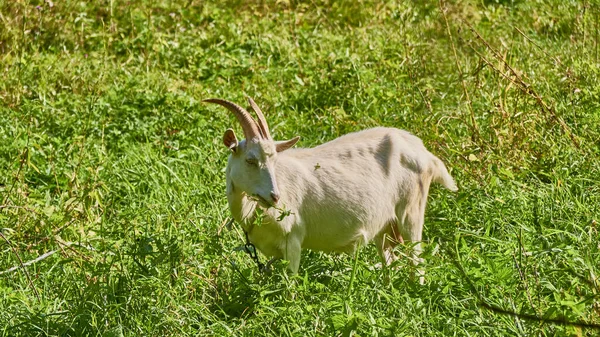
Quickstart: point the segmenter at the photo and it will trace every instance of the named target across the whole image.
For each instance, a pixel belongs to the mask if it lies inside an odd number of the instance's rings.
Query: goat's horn
[[[251,107],[255,112],[258,118],[258,125],[262,132],[265,139],[273,140],[272,139],[267,122],[261,110],[251,97],[247,97],[249,103]]]
[[[226,100],[214,98],[204,99],[203,102],[215,103],[220,105],[224,107],[233,112],[236,117],[240,123],[242,127],[244,134],[245,138],[249,140],[256,137],[261,137],[261,134],[259,130],[255,120],[251,116],[245,109],[234,103],[230,102]]]

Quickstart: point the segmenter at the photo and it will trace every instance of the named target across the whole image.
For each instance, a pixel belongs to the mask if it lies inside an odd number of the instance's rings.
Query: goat
[[[218,104],[230,110],[237,118],[243,129],[245,140],[239,141],[232,129],[226,129],[223,138],[224,145],[231,150],[226,169],[226,191],[229,207],[235,221],[241,225],[250,240],[264,255],[289,261],[288,268],[294,275],[298,272],[302,248],[319,251],[353,253],[358,247],[374,241],[384,264],[388,265],[396,259],[392,248],[405,241],[415,242],[411,257],[415,265],[420,262],[422,233],[427,196],[431,181],[441,184],[452,192],[458,189],[442,161],[427,150],[419,138],[404,130],[379,127],[345,135],[313,148],[291,149],[300,137],[282,141],[273,140],[263,113],[254,101],[248,97],[248,103],[258,116],[258,123],[245,109],[234,103],[221,99],[211,98],[202,101]],[[257,207],[261,209],[261,224],[257,224]],[[419,270],[421,284],[423,281],[423,272]]]

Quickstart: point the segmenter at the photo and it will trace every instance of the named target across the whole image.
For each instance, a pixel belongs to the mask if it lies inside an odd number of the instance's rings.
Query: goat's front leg
[[[286,237],[283,248],[283,259],[289,262],[288,269],[291,273],[293,275],[297,274],[299,269],[301,253],[301,242],[299,237],[293,233],[289,233]]]

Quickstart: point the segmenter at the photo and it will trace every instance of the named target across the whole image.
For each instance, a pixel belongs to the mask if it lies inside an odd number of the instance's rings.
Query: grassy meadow
[[[482,0],[434,1],[294,1],[105,0],[97,1],[0,0],[0,336],[600,336],[600,4],[597,0],[537,1]],[[226,229],[229,213],[225,196],[225,168],[228,152],[220,140],[227,127],[242,130],[232,115],[223,108],[202,103],[203,98],[220,97],[245,105],[245,96],[252,96],[265,112],[275,138],[302,137],[297,146],[308,147],[372,126],[390,126],[412,131],[446,164],[460,187],[456,193],[432,186],[424,228],[426,284],[420,285],[410,278],[409,259],[401,258],[392,269],[378,269],[376,247],[369,245],[352,256],[304,251],[298,276],[287,275],[284,262],[275,262],[272,274],[260,274],[250,257],[235,249],[243,243],[241,228]],[[397,255],[407,255],[409,245],[397,248]]]

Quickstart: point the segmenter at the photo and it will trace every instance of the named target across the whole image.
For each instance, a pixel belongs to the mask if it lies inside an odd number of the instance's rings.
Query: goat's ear
[[[236,152],[238,145],[238,141],[236,136],[233,130],[231,129],[227,129],[224,134],[223,138],[223,142],[225,146],[231,150],[232,152]]]
[[[296,142],[301,138],[298,136],[295,137],[289,140],[283,141],[279,141],[275,142],[276,150],[277,152],[281,152],[290,148],[296,144]]]

